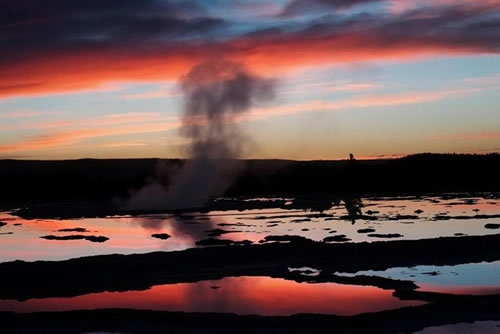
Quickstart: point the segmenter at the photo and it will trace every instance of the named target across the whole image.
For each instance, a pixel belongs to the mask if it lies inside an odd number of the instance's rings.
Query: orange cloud
[[[130,112],[126,113],[111,114],[100,117],[90,118],[85,119],[63,120],[54,121],[50,122],[26,124],[26,127],[30,127],[44,129],[75,127],[79,127],[83,124],[87,127],[107,127],[126,124],[133,124],[162,121],[163,122],[169,122],[178,118],[165,116],[157,112]]]
[[[82,126],[86,128],[104,127],[108,127],[126,124],[137,124],[151,122],[169,122],[177,120],[177,117],[163,115],[157,112],[131,112],[127,113],[110,114],[100,117],[81,119],[48,121],[44,122],[27,121],[15,123],[15,129],[38,129],[45,130],[49,129],[72,128],[82,128]],[[1,125],[0,130],[7,130],[12,129],[12,125]],[[25,113],[18,115],[16,112],[11,114],[7,114],[7,118],[14,118],[14,115],[21,117]],[[38,115],[34,113],[32,114],[25,114],[28,115]]]
[[[154,124],[135,125],[111,128],[90,128],[62,131],[48,135],[42,135],[33,137],[16,143],[0,145],[0,153],[9,153],[29,151],[33,151],[50,148],[70,145],[90,138],[121,135],[158,132],[167,131],[179,127],[181,123],[175,122],[163,124],[154,123]]]
[[[42,135],[27,139],[16,143],[0,145],[0,152],[4,153],[7,152],[15,152],[30,151],[70,144],[82,138],[98,135],[104,130],[102,129],[82,129],[80,130],[64,132],[48,135]]]
[[[131,141],[133,142],[121,142],[111,143],[103,145],[105,147],[114,148],[131,147],[146,146],[147,144],[141,142],[137,142]]]
[[[52,94],[109,88],[109,82],[146,81],[162,81],[177,78],[196,62],[199,57],[180,54],[183,50],[169,52],[158,50],[154,53],[143,52],[139,54],[134,54],[126,50],[103,50],[99,51],[93,50],[84,50],[78,53],[70,52],[46,52],[33,59],[15,62],[5,69],[0,67],[3,73],[1,81],[9,84],[0,84],[0,96],[7,97],[26,95]]]
[[[178,79],[195,64],[209,57],[223,57],[245,63],[253,70],[263,75],[276,75],[298,67],[375,60],[403,60],[433,55],[456,55],[486,53],[481,47],[468,44],[448,43],[439,40],[419,39],[410,37],[393,42],[385,40],[381,36],[366,34],[346,33],[341,35],[299,36],[291,36],[287,38],[245,38],[218,44],[185,45],[167,48],[159,48],[138,52],[117,49],[85,50],[78,52],[50,52],[40,53],[35,57],[16,61],[0,67],[2,74],[0,85],[0,97],[48,94],[103,88],[110,82],[152,82]]]

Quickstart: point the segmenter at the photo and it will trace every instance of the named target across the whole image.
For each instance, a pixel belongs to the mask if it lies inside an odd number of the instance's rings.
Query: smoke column
[[[187,154],[189,158],[178,172],[169,179],[168,189],[156,182],[139,191],[130,201],[129,208],[153,209],[177,209],[201,207],[210,198],[221,194],[232,184],[241,166],[238,162],[245,144],[244,136],[236,123],[238,118],[244,115],[255,104],[270,100],[274,97],[275,81],[252,74],[241,64],[228,61],[211,61],[196,65],[191,71],[181,78],[179,85],[184,96],[184,103],[180,135],[188,140]]]

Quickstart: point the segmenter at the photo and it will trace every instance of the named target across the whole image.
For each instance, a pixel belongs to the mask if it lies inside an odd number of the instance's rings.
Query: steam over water
[[[237,160],[245,149],[245,137],[237,123],[239,118],[249,111],[254,104],[271,100],[274,96],[275,80],[260,77],[249,72],[242,64],[226,61],[209,61],[195,66],[181,79],[179,84],[184,96],[184,105],[180,133],[189,143],[186,149],[187,161],[179,170],[169,171],[170,177],[169,181],[157,180],[139,191],[128,204],[129,209],[179,209],[200,207],[210,198],[224,192],[232,183],[241,167]]]

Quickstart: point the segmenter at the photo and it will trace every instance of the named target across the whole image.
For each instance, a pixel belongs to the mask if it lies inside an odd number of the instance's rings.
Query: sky
[[[0,0],[0,158],[43,159],[185,157],[188,140],[179,133],[184,98],[178,82],[197,64],[216,59],[239,63],[256,76],[271,79],[276,83],[274,99],[259,102],[235,121],[246,141],[242,158],[270,158],[306,160],[347,158],[351,152],[358,158],[392,157],[421,152],[487,153],[500,151],[500,0],[273,0],[267,1],[227,0],[26,0],[20,1]]]

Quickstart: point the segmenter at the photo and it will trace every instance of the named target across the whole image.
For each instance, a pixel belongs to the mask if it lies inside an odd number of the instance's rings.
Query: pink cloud
[[[45,111],[23,110],[17,110],[19,111],[1,112],[0,113],[0,119],[20,119],[31,118],[53,114],[60,113],[56,111]]]
[[[309,93],[313,92],[317,93],[340,92],[355,92],[371,90],[378,88],[381,85],[376,83],[362,82],[353,82],[331,81],[320,81],[316,82],[306,82],[298,84],[280,93],[282,94],[291,95],[302,95],[305,93]]]
[[[0,145],[0,153],[8,153],[38,150],[69,145],[92,138],[145,133],[161,132],[179,128],[182,124],[178,118],[172,117],[165,119],[159,113],[125,113],[109,115],[104,117],[75,121],[61,121],[42,124],[38,128],[50,129],[73,126],[73,129],[51,133],[33,137],[10,144]],[[417,92],[388,95],[368,95],[335,101],[325,101],[319,100],[302,103],[263,108],[253,109],[246,115],[234,122],[242,122],[259,120],[305,112],[332,111],[353,108],[363,108],[404,105],[433,102],[448,97],[474,93],[481,90],[476,88],[448,90],[433,92]],[[498,133],[491,134],[480,134],[483,136],[488,135],[492,138],[497,138]],[[200,119],[194,121],[203,124],[206,120]],[[114,147],[119,147],[121,143],[117,142]],[[124,141],[122,146],[128,144]]]
[[[166,98],[177,97],[181,95],[179,93],[172,90],[160,90],[156,91],[144,93],[132,94],[122,96],[122,98],[127,100],[146,99]]]
[[[181,123],[175,122],[169,123],[157,123],[138,125],[131,125],[122,127],[106,128],[85,128],[62,131],[30,137],[26,139],[10,144],[0,145],[0,153],[8,153],[28,151],[33,151],[56,147],[66,146],[92,138],[145,133],[168,131],[179,127]]]
[[[322,100],[310,101],[305,103],[286,105],[275,107],[257,109],[252,111],[246,118],[250,120],[257,120],[304,112],[325,111],[332,111],[351,108],[361,108],[391,106],[413,104],[434,102],[450,96],[457,96],[474,93],[480,90],[472,88],[470,89],[464,89],[448,90],[433,92],[420,92],[386,95],[372,95],[362,96],[336,101],[320,101]]]

